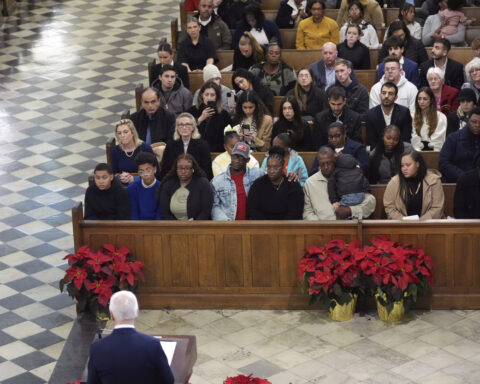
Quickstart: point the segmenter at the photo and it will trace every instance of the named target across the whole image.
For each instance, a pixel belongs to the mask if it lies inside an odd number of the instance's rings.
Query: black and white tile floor
[[[20,0],[15,14],[7,18],[0,32],[0,384],[66,383],[50,378],[58,360],[74,360],[77,354],[88,352],[88,345],[78,346],[69,336],[76,313],[71,299],[58,291],[58,282],[67,267],[61,258],[73,249],[70,210],[75,201],[82,201],[87,177],[96,163],[105,160],[104,144],[113,132],[112,124],[125,109],[134,107],[134,86],[147,80],[146,63],[154,58],[158,39],[170,35],[169,21],[178,15],[178,1],[152,0]],[[452,311],[414,312],[403,325],[389,326],[378,321],[373,313],[342,324],[329,322],[324,314],[316,311],[142,311],[136,327],[148,333],[193,334],[197,336],[198,356],[191,384],[220,384],[226,376],[244,373],[269,378],[272,383],[400,383],[443,384],[480,383],[480,311]],[[68,382],[81,378],[72,374]],[[81,371],[83,361],[77,364]]]

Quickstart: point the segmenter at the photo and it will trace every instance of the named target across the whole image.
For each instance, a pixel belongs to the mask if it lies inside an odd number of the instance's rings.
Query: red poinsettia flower
[[[72,265],[79,261],[84,260],[84,259],[90,257],[88,256],[92,253],[91,251],[87,245],[83,245],[85,246],[80,247],[76,253],[74,254],[70,254],[64,257],[63,260],[68,260],[69,265]]]
[[[87,284],[87,288],[97,294],[98,294],[98,301],[101,305],[106,306],[108,305],[108,302],[113,293],[111,288],[115,281],[115,277],[111,277],[106,280],[97,280]]]
[[[73,282],[75,286],[78,290],[80,290],[84,282],[87,278],[88,276],[87,269],[83,267],[81,268],[76,268],[72,267],[66,270],[65,281],[68,282],[73,280]]]
[[[102,264],[111,261],[112,258],[110,256],[106,255],[100,251],[97,251],[96,255],[92,253],[93,257],[91,257],[87,260],[87,264],[91,266],[95,272],[95,273],[99,273],[102,267]]]

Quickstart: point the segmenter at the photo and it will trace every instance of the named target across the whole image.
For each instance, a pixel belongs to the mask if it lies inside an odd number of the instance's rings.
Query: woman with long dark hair
[[[422,30],[421,26],[415,19],[415,6],[405,1],[399,8],[399,12],[397,20],[403,22],[406,26],[410,32],[410,36],[416,39],[421,39],[421,34]],[[386,30],[385,37],[388,33],[389,29]]]
[[[191,107],[189,111],[197,121],[197,127],[201,136],[208,144],[211,152],[223,152],[223,140],[224,128],[232,122],[229,114],[222,106],[222,96],[221,89],[214,81],[210,80],[201,87],[197,101],[197,105]]]
[[[256,93],[252,91],[244,91],[241,94],[237,102],[236,109],[233,121],[235,126],[239,125],[238,129],[241,140],[250,145],[252,151],[267,151],[270,147],[270,145],[273,123],[272,117],[268,113],[268,112]]]
[[[304,118],[304,120],[309,121],[313,125],[314,116],[325,108],[325,92],[320,88],[315,86],[315,81],[311,70],[307,67],[301,67],[297,73],[297,81],[293,89],[288,92],[286,96],[294,98],[298,104],[301,114]]]
[[[388,125],[384,131],[381,139],[378,144],[370,155],[369,180],[370,184],[387,184],[398,172],[400,168],[400,162],[402,154],[406,151],[411,151],[411,146],[409,143],[401,141],[401,130],[395,125]]]
[[[418,151],[425,150],[431,150],[440,151],[446,138],[447,120],[444,114],[437,110],[434,93],[429,87],[421,87],[417,94],[415,104],[415,112],[412,117],[412,127],[413,125],[411,141],[413,148]]]
[[[420,152],[412,150],[403,154],[401,158],[401,168],[397,175],[392,178],[388,184],[385,191],[383,200],[386,213],[388,219],[397,220],[402,220],[404,217],[417,215],[421,220],[434,219],[440,219],[444,217],[444,194],[441,181],[441,175],[437,170],[427,169],[425,162]]]
[[[274,99],[273,92],[267,87],[261,84],[259,79],[250,72],[244,68],[240,68],[236,70],[232,76],[232,85],[235,91],[238,93],[241,91],[255,91],[255,92],[263,103],[268,109],[270,113],[273,113],[273,109]]]
[[[157,190],[157,195],[160,200],[162,219],[167,220],[209,220],[211,217],[211,212],[213,204],[213,191],[205,173],[192,155],[185,153],[177,157],[168,173],[166,174]]]
[[[294,139],[292,142],[291,147],[297,151],[306,151],[313,150],[312,127],[303,120],[297,101],[291,96],[287,96],[282,101],[279,108],[279,118],[273,126],[272,137],[273,139],[282,133],[286,133],[290,132],[294,134]]]
[[[371,49],[375,49],[380,46],[376,29],[370,22],[364,20],[364,16],[365,10],[363,4],[356,0],[352,1],[348,4],[348,16],[349,20],[341,27],[340,32],[340,41],[345,41],[346,36],[347,25],[354,24],[360,27],[362,34],[359,41]]]
[[[186,67],[177,62],[173,61],[174,53],[171,46],[164,37],[162,38],[159,43],[157,50],[157,55],[160,63],[154,65],[151,70],[149,81],[150,87],[154,81],[158,80],[163,65],[171,65],[175,68],[177,75],[181,80],[184,87],[188,89],[190,88],[190,84],[189,80],[188,71]]]

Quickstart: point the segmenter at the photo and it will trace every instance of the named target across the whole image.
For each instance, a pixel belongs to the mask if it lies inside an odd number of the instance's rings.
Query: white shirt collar
[[[153,181],[151,185],[146,185],[144,182],[142,178],[141,181],[143,187],[149,189],[147,188],[151,188],[155,185],[156,181],[156,180]]]
[[[135,329],[135,326],[131,324],[118,324],[120,325],[115,325],[114,329],[131,328]]]
[[[200,24],[204,26],[205,26],[211,21],[212,17],[210,16],[208,20],[204,21],[199,18],[199,20],[198,18]]]

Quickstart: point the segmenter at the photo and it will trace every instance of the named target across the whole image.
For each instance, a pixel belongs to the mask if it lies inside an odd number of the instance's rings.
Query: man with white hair
[[[335,71],[335,62],[337,58],[338,54],[337,48],[335,44],[331,42],[328,42],[323,45],[322,50],[322,60],[312,63],[309,68],[311,71],[315,80],[315,85],[323,90],[325,90],[336,82]]]
[[[174,384],[174,378],[159,340],[151,336],[136,331],[134,325],[135,321],[138,316],[138,303],[134,293],[127,291],[119,291],[110,298],[110,315],[115,324],[115,328],[111,335],[96,341],[91,345],[88,366],[88,384],[130,384],[134,383],[151,384]]]

